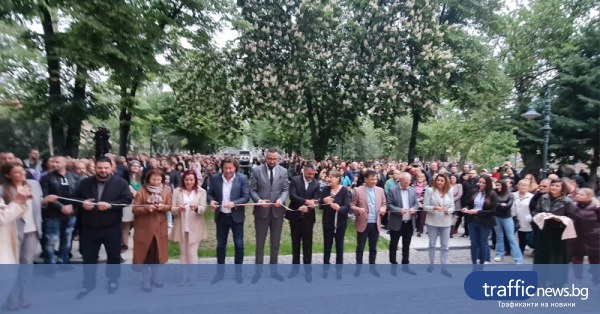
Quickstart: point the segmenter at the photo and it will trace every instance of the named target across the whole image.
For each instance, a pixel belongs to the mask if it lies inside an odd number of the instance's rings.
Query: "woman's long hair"
[[[444,178],[445,182],[443,187],[439,191],[437,188],[437,183],[435,182],[433,182],[433,189],[434,191],[438,191],[441,194],[439,195],[445,196],[451,188],[450,180],[446,174],[437,174],[435,181],[436,179],[441,177]]]
[[[494,186],[490,176],[488,175],[481,175],[479,179],[484,179],[486,184],[485,190],[483,191],[485,200],[484,203],[484,207],[489,207],[490,205],[492,196],[496,197],[497,194],[496,194],[494,190]],[[480,189],[478,189],[478,192],[473,194],[471,201],[474,203],[474,201]]]
[[[14,168],[19,167],[23,168],[23,166],[17,163],[9,163],[3,165],[0,169],[0,174],[3,179],[3,191],[4,191],[2,196],[6,204],[11,202],[16,192],[14,184],[10,178],[8,177]],[[28,185],[26,179],[22,185]]]
[[[500,192],[497,192],[498,196],[498,197],[503,199],[508,197],[509,192],[508,190],[508,186],[505,181],[506,180],[500,180],[495,183],[499,183],[501,185],[501,189]]]

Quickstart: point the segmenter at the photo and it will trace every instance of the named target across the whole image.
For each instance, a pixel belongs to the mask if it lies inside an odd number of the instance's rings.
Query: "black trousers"
[[[107,256],[107,263],[105,273],[110,283],[116,283],[121,274],[120,266],[121,228],[121,224],[106,228],[94,229],[82,227],[80,235],[80,251],[83,257],[84,269],[84,277],[83,284],[84,288],[93,289],[96,284],[96,276],[98,259],[101,245],[104,245]]]
[[[397,250],[400,237],[402,237],[402,264],[409,264],[409,253],[411,240],[413,235],[414,231],[412,224],[412,220],[408,220],[403,222],[401,227],[399,231],[394,231],[390,230],[389,256],[390,263],[395,264],[397,263]]]
[[[379,236],[378,228],[376,223],[368,223],[366,228],[364,232],[357,232],[356,264],[363,264],[363,254],[367,240],[368,238],[369,246],[369,264],[375,264],[377,253],[377,244]]]
[[[301,219],[290,221],[290,227],[292,242],[292,264],[300,264],[300,250],[302,246],[303,258],[303,264],[312,264],[312,253],[313,233],[313,229],[314,223],[304,220],[302,217]]]
[[[323,228],[324,244],[324,264],[330,264],[330,258],[332,250],[334,239],[335,241],[336,259],[336,264],[343,264],[344,239],[345,235],[346,227],[346,223],[340,223],[338,220],[338,226],[337,230],[333,228]]]

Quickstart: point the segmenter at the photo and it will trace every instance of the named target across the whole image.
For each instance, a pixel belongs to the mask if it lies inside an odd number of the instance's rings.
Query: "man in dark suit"
[[[402,237],[402,264],[409,264],[409,249],[413,233],[416,226],[415,215],[418,205],[417,196],[413,187],[410,187],[411,177],[409,173],[405,172],[400,175],[400,186],[396,186],[392,187],[387,195],[388,227],[390,231],[389,258],[391,264],[398,264],[396,256],[400,237]]]
[[[283,206],[287,200],[289,187],[288,174],[287,170],[279,165],[279,154],[277,150],[272,148],[267,151],[266,156],[266,164],[253,168],[250,183],[250,195],[254,203],[268,203],[264,205],[256,205],[253,212],[255,217],[256,244],[255,261],[256,264],[263,264],[264,256],[264,249],[267,233],[270,229],[270,264],[277,264],[284,216],[286,211]]]
[[[242,174],[237,172],[238,167],[236,160],[230,157],[226,157],[221,162],[220,166],[222,173],[215,174],[211,176],[207,197],[209,202],[215,213],[215,217],[217,241],[217,246],[216,251],[218,264],[225,264],[226,247],[229,230],[232,231],[235,250],[235,264],[242,264],[244,255],[243,227],[245,218],[245,207],[235,205],[248,203],[249,197],[249,186],[247,178]]]
[[[128,183],[122,178],[112,175],[112,165],[111,160],[105,157],[100,157],[95,164],[95,176],[82,179],[75,193],[77,199],[83,200],[81,207],[81,218],[80,251],[82,255],[84,264],[93,264],[84,266],[84,277],[83,288],[76,297],[82,298],[95,288],[96,280],[96,272],[100,247],[104,245],[107,256],[107,264],[117,264],[106,266],[106,275],[108,279],[108,293],[115,293],[118,287],[117,281],[120,275],[120,268],[121,258],[120,254],[121,244],[121,222],[124,204],[131,204],[132,198]]]
[[[286,212],[285,218],[289,220],[292,240],[292,264],[300,264],[300,249],[302,244],[303,258],[303,264],[311,264],[312,260],[312,246],[313,228],[315,221],[315,210],[320,194],[320,183],[314,179],[316,171],[314,164],[307,164],[303,170],[303,175],[293,177],[290,183],[290,207],[293,211]]]

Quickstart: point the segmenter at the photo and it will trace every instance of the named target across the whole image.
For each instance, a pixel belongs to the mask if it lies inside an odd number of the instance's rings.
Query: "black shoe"
[[[259,280],[261,276],[261,272],[256,272],[253,277],[251,281],[252,284],[256,284]]]
[[[86,296],[92,291],[93,291],[93,288],[87,289],[89,288],[82,288],[78,293],[76,296],[76,299],[82,299]]]
[[[296,277],[299,273],[299,270],[296,268],[294,268],[287,277],[289,279]]]
[[[271,272],[271,277],[279,281],[284,281],[284,278],[277,272]]]
[[[120,263],[122,264],[126,262],[126,261],[121,255],[120,259]]]
[[[402,272],[412,275],[416,276],[417,274],[417,273],[407,266],[406,265],[402,267]]]
[[[305,279],[307,283],[311,283],[312,281],[312,274],[310,272],[306,272],[305,275]]]
[[[75,268],[73,267],[75,266],[73,266],[69,264],[60,264],[57,266],[58,270],[63,271],[69,271]]]
[[[459,237],[463,238],[467,238],[469,236],[466,234],[464,234]]]
[[[380,277],[381,277],[380,273],[377,271],[375,267],[370,267],[370,273],[374,276],[379,278]]]
[[[152,281],[151,284],[151,286],[158,288],[160,288],[164,287],[164,284],[162,282],[158,282]]]
[[[212,285],[216,284],[222,280],[223,280],[224,276],[224,274],[220,272],[218,273],[217,273],[213,279],[212,278],[211,285]]]
[[[441,271],[441,273],[445,276],[449,278],[452,278],[453,277],[451,273],[445,268],[444,267]]]
[[[108,293],[110,294],[114,294],[118,289],[118,284],[114,282],[108,284]]]

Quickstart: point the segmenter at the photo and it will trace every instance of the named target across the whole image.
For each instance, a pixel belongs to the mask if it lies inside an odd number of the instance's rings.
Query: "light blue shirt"
[[[376,223],[377,221],[377,212],[376,207],[375,192],[374,188],[366,188],[367,193],[368,209],[368,223]]]
[[[474,203],[474,209],[480,211],[483,209],[484,204],[485,200],[485,196],[482,192],[478,192],[475,198]]]

